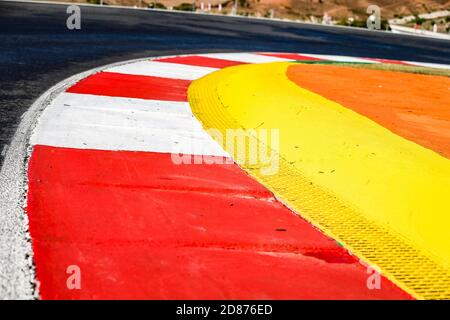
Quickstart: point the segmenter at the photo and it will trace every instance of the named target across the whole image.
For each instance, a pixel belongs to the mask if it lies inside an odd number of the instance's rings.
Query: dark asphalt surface
[[[252,51],[277,51],[336,54],[434,62],[450,64],[450,41],[396,35],[383,32],[369,32],[362,29],[336,28],[317,25],[307,25],[272,21],[265,21],[213,16],[95,7],[81,7],[81,30],[67,30],[66,25],[66,6],[55,4],[16,3],[0,1],[0,153],[12,137],[23,113],[44,92],[53,85],[74,74],[99,66],[123,60],[158,55],[205,52]],[[0,164],[4,161],[1,155]]]

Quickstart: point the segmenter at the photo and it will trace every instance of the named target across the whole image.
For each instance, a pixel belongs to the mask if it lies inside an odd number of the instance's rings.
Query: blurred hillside
[[[410,15],[415,15],[443,10],[450,10],[450,0],[332,0],[236,0],[238,4],[238,14],[265,17],[270,17],[307,20],[313,22],[320,22],[324,14],[327,13],[333,21],[345,21],[349,18],[356,20],[364,21],[367,17],[366,10],[370,4],[378,5],[381,9],[381,17],[386,20],[394,18],[400,18]],[[200,10],[203,2],[203,11],[208,11],[225,14],[230,13],[233,9],[235,0],[159,0],[155,1],[151,0],[103,0],[103,4],[148,7],[188,10]],[[100,3],[101,0],[65,0],[65,2],[81,2]],[[208,5],[208,4],[212,5],[210,11]]]

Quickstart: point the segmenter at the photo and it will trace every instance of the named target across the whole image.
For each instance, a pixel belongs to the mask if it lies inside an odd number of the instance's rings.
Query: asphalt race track
[[[450,41],[436,40],[355,29],[259,20],[192,14],[83,6],[81,12],[82,29],[70,31],[66,27],[66,5],[57,5],[0,1],[0,151],[2,164],[5,147],[11,139],[22,115],[37,97],[53,85],[74,74],[99,66],[118,61],[149,56],[206,52],[249,51],[274,51],[334,54],[444,63],[450,63]]]

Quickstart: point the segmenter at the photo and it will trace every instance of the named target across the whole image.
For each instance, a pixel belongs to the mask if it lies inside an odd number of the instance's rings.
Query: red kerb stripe
[[[323,59],[312,57],[306,56],[298,54],[282,53],[257,53],[260,55],[276,57],[281,58],[296,60],[315,61],[319,61]]]
[[[383,63],[393,64],[408,65],[407,63],[401,61],[386,59],[370,58],[366,58],[364,59],[371,60]]]
[[[199,66],[217,68],[223,68],[231,66],[246,64],[242,62],[232,61],[222,59],[218,59],[210,57],[198,56],[183,56],[181,57],[173,57],[158,59],[154,61],[156,61],[183,64],[195,66]]]
[[[235,164],[206,164],[174,165],[169,154],[137,152],[83,150],[42,146],[34,146],[29,167],[28,216],[41,297],[45,299],[265,299],[322,299],[409,298],[406,294],[384,278],[381,290],[369,290],[366,285],[368,275],[365,268],[345,250],[281,204],[268,190],[251,178]],[[81,290],[67,288],[68,266],[77,266],[81,272]]]
[[[132,75],[107,72],[100,72],[84,79],[80,81],[68,89],[66,92],[75,93],[134,98],[173,101],[187,101],[187,89],[190,83],[190,80],[185,80],[136,75]]]

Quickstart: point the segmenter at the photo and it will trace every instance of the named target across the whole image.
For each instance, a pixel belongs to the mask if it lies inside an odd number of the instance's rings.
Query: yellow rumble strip
[[[341,105],[300,87],[287,78],[286,70],[292,63],[277,63],[235,66],[220,70],[193,82],[189,88],[189,100],[195,115],[206,129],[216,129],[220,134],[211,134],[235,159],[242,168],[267,187],[289,207],[343,245],[366,263],[378,267],[381,273],[418,299],[450,299],[450,160],[434,152],[395,134],[369,119]],[[261,153],[270,152],[277,155],[276,170],[268,170],[267,163],[262,161],[249,163],[244,156],[237,154],[222,137],[227,136],[227,129],[241,129],[245,137],[246,151],[250,150],[256,140]],[[258,133],[263,130],[270,138],[268,144]]]

